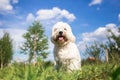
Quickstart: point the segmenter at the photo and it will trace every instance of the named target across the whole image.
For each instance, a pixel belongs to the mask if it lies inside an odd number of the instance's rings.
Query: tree
[[[118,31],[119,35],[115,35],[115,33],[111,32],[113,31],[109,29],[108,32],[112,35],[108,36],[108,40],[107,44],[109,51],[109,59],[111,59],[119,62],[120,52],[120,28],[118,28]]]
[[[101,56],[103,52],[103,48],[101,46],[103,45],[97,42],[95,40],[94,43],[91,45],[90,46],[86,45],[86,48],[85,53],[89,54],[89,56],[95,58],[97,61],[100,60],[100,56],[101,58],[100,54]]]
[[[39,23],[41,22],[36,21],[30,26],[29,27],[27,31],[28,32],[24,34],[23,37],[24,39],[25,37],[25,41],[26,40],[21,48],[22,53],[30,55],[29,56],[29,61],[30,63],[32,59],[34,59],[36,63],[37,56],[38,56],[43,59],[47,58],[48,52],[47,53],[48,47],[48,40],[46,36],[44,34],[44,30],[41,24]]]
[[[0,40],[0,67],[3,68],[1,67],[6,66],[12,59],[13,51],[12,47],[13,48],[12,44],[12,40],[10,38],[9,33],[5,32],[3,36]]]

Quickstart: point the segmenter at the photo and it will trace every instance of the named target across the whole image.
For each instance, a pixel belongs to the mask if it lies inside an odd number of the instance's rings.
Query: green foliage
[[[107,49],[108,51],[108,57],[109,61],[107,62],[112,62],[110,61],[117,63],[119,63],[120,61],[119,57],[120,59],[120,27],[119,29],[118,27],[118,32],[116,33],[119,33],[119,34],[116,35],[116,34],[111,31],[113,30],[108,30],[108,34],[109,34],[111,35],[107,35],[107,37],[108,41],[105,43],[98,44],[100,43],[95,41],[96,42],[92,43],[92,45],[88,46],[87,44],[85,52],[87,54],[89,54],[89,56],[90,56],[97,59],[98,61],[100,59],[100,55],[105,56],[106,52]]]
[[[34,58],[36,60],[35,58],[38,58],[35,56],[38,56],[42,58],[42,59],[47,58],[48,53],[46,51],[48,48],[48,40],[46,36],[44,34],[44,30],[41,24],[37,21],[36,21],[28,28],[28,32],[23,35],[23,36],[26,40],[26,41],[22,47],[21,46],[22,53],[29,54],[29,61],[30,61]]]
[[[12,40],[10,38],[9,33],[5,32],[3,36],[0,40],[0,65],[1,63],[0,67],[3,68],[1,67],[5,66],[11,61],[13,53],[12,46]]]
[[[64,72],[66,71],[62,71],[56,72],[58,71],[54,70],[53,64],[51,62],[47,62],[39,61],[36,66],[34,66],[31,64],[17,63],[13,63],[11,66],[5,67],[4,68],[0,70],[0,79],[3,80],[119,80],[119,75],[120,77],[119,73],[120,74],[118,66],[119,64],[118,65],[110,64],[106,64],[102,63],[98,65],[99,64],[95,64],[93,65],[87,64],[82,66],[82,71],[77,71],[70,73]]]
[[[94,41],[92,45],[88,46],[87,44],[86,47],[85,53],[88,54],[89,54],[89,56],[96,58],[98,60],[100,60],[100,54],[102,50],[101,44],[97,43],[99,42]]]
[[[108,31],[111,35],[112,36],[108,36],[108,41],[106,45],[108,46],[109,52],[109,59],[113,61],[116,61],[118,64],[120,62],[120,58],[119,60],[120,54],[120,34],[118,35],[114,35],[116,34],[111,31],[113,30],[108,30]],[[120,33],[120,28],[118,28],[118,33]]]
[[[120,67],[118,67],[113,73],[113,80],[120,80]]]

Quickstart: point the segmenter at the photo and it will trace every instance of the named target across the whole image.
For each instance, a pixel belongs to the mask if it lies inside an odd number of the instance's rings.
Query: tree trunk
[[[36,35],[34,37],[34,54],[33,56],[34,62],[33,61],[34,65],[37,63],[37,55],[36,50],[37,46]]]
[[[106,63],[108,63],[108,49],[106,49],[106,53],[105,60],[106,58]]]
[[[1,60],[1,70],[3,67],[3,62]]]
[[[1,62],[0,66],[1,70],[3,68],[3,64],[2,55],[2,50],[1,52],[1,60],[0,64]]]

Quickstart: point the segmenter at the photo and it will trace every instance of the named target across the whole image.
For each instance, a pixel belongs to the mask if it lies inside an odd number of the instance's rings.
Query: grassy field
[[[97,64],[86,64],[82,65],[82,71],[78,71],[70,73],[68,73],[65,71],[60,70],[58,73],[56,70],[55,71],[53,65],[49,63],[41,63],[39,62],[36,66],[30,65],[27,64],[27,65],[20,63],[15,63],[0,70],[0,80],[120,80],[120,67],[119,67],[117,63],[117,65],[113,64],[107,64],[103,63]]]

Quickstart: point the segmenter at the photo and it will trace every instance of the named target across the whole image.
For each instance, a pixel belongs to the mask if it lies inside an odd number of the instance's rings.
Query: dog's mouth
[[[57,40],[61,41],[65,39],[65,38],[66,37],[61,35],[57,37]]]
[[[56,41],[62,42],[67,41],[67,38],[63,35],[58,35],[56,39]]]

